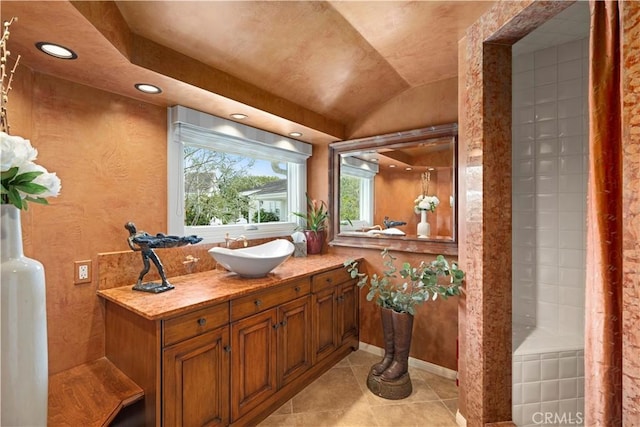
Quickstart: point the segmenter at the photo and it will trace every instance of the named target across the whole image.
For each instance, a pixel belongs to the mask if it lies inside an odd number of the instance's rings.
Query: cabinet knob
[[[206,318],[199,318],[197,321],[198,325],[200,326],[204,326],[206,323]]]
[[[231,347],[229,345],[225,345],[223,348],[225,352],[230,353],[231,351]]]
[[[256,306],[257,307],[261,306],[262,305],[262,301],[258,299],[254,301],[254,303]]]
[[[273,326],[274,329],[278,329],[280,327],[280,323],[275,323]]]
[[[298,286],[297,285],[294,289],[296,293],[300,292],[301,288]]]
[[[328,283],[332,283],[332,278],[327,278],[326,281]]]
[[[284,327],[285,326],[287,325],[286,319],[285,321],[283,321],[279,324]]]

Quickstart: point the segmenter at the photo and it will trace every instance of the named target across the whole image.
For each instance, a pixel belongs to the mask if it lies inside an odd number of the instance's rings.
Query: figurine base
[[[155,283],[149,282],[147,283],[134,285],[132,289],[138,291],[146,292],[151,293],[160,293],[176,288],[170,284]]]
[[[367,386],[372,393],[385,399],[396,400],[403,399],[409,396],[412,392],[412,386],[408,371],[399,378],[391,381],[385,381],[378,375],[376,375],[370,370],[367,380]]]

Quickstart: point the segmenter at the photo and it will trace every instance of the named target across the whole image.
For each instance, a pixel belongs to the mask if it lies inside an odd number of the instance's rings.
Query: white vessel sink
[[[294,246],[290,241],[283,239],[278,239],[264,244],[246,248],[232,249],[220,247],[213,247],[208,251],[213,258],[226,269],[236,273],[241,276],[251,278],[263,277],[268,273],[286,260],[294,252]]]

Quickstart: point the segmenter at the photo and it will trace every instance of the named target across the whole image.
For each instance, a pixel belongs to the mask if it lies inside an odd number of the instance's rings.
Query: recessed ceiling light
[[[390,164],[389,166],[390,168],[394,168],[397,166],[394,164]]]
[[[431,171],[435,170],[435,168],[431,167],[429,167],[428,170]]]
[[[405,169],[406,171],[410,171],[413,169],[410,167],[406,167]]]
[[[61,59],[65,59],[70,60],[77,59],[78,55],[70,49],[63,46],[48,42],[37,42],[35,45],[39,50],[49,55]]]
[[[291,132],[290,131],[289,136],[294,137],[299,137],[303,135],[302,133],[298,132]]]
[[[244,114],[238,113],[234,113],[229,116],[231,117],[238,120],[242,120],[247,118],[248,116]]]
[[[136,89],[144,93],[151,94],[158,94],[162,92],[162,90],[158,87],[154,85],[145,83],[137,83],[134,85]]]

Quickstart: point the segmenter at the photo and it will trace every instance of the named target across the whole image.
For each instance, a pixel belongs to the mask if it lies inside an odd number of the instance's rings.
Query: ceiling
[[[313,143],[324,143],[344,138],[350,125],[406,91],[432,82],[455,77],[457,73],[457,43],[466,29],[492,5],[491,1],[218,1],[47,1],[2,1],[2,21],[15,16],[19,18],[11,27],[9,46],[13,60],[20,53],[21,64],[40,72],[162,106],[179,104],[226,118],[232,113],[247,113],[246,124],[284,135],[296,130],[304,134],[298,139]],[[34,43],[48,41],[68,46],[79,55],[74,62],[56,59],[35,50]],[[134,90],[133,83],[152,83],[164,89],[160,95],[146,95]]]

